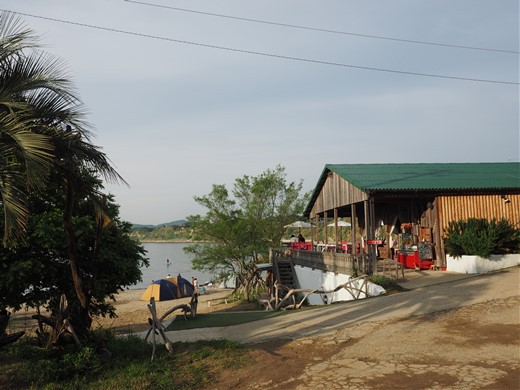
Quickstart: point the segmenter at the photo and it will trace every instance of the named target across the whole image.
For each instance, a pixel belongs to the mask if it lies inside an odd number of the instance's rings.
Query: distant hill
[[[167,241],[171,241],[175,242],[182,241],[182,242],[191,241],[191,232],[187,226],[187,220],[178,220],[157,225],[146,225],[134,224],[132,228],[131,236],[141,241],[158,241],[162,242]]]
[[[188,223],[187,222],[186,220],[175,220],[177,221],[173,221],[160,224],[156,225],[150,225],[152,224],[147,225],[141,224],[133,224],[132,227],[133,229],[144,228],[148,228],[152,229],[165,226],[184,226]]]
[[[188,223],[187,222],[186,220],[175,220],[177,221],[173,221],[165,223],[158,225],[157,226],[157,227],[166,226],[184,226]]]

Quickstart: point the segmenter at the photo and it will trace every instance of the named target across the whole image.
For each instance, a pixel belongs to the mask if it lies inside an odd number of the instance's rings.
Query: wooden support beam
[[[339,242],[338,237],[338,209],[336,208],[334,208],[334,220],[335,240],[335,244],[337,247]]]
[[[352,254],[356,254],[356,243],[357,225],[356,206],[355,204],[351,204],[351,234],[352,250]]]
[[[328,234],[327,230],[328,218],[328,214],[326,210],[324,213],[324,224],[323,222],[324,228],[324,243],[327,244],[328,242]]]

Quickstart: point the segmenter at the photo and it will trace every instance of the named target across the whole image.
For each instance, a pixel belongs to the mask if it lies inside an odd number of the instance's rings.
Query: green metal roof
[[[508,163],[423,163],[401,164],[327,164],[322,175],[322,179],[327,170],[334,172],[353,185],[364,191],[441,190],[479,190],[502,189],[520,189],[520,163],[516,162]]]

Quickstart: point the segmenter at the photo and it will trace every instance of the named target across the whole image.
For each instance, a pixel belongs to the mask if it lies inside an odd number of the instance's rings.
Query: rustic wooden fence
[[[283,290],[288,291],[283,298],[277,302],[273,299],[266,301],[264,298],[260,303],[264,304],[267,310],[274,310],[274,311],[290,309],[299,309],[311,294],[320,294],[325,305],[328,301],[324,298],[325,294],[335,293],[343,289],[344,289],[352,296],[353,300],[368,297],[368,278],[367,274],[351,279],[345,283],[338,286],[332,290],[310,289],[291,289],[277,283],[276,288],[278,291]],[[360,295],[364,293],[364,297]]]
[[[274,263],[279,260],[291,260],[293,264],[315,269],[337,273],[342,273],[348,275],[366,274],[371,275],[374,270],[373,264],[368,254],[356,254],[312,251],[300,250],[296,250],[288,248],[271,249],[271,262]]]
[[[154,360],[156,349],[156,336],[160,335],[166,348],[169,353],[173,353],[173,346],[171,341],[167,337],[165,333],[166,329],[163,322],[168,316],[178,310],[182,311],[185,320],[188,319],[188,315],[192,318],[196,317],[198,302],[198,293],[194,293],[192,296],[189,304],[179,304],[170,309],[159,318],[157,316],[155,299],[152,297],[147,305],[152,317],[148,319],[150,327],[145,337],[145,342],[147,341],[149,336],[152,335],[152,352],[151,361]]]

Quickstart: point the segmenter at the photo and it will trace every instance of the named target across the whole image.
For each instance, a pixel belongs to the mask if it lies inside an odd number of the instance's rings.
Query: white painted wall
[[[294,269],[301,289],[308,289],[333,290],[338,286],[345,283],[350,279],[350,275],[340,274],[336,274],[332,272],[326,272],[296,265]],[[347,301],[355,299],[344,288],[335,293],[326,294],[327,298],[327,303],[331,303],[341,301]],[[387,292],[381,286],[368,282],[368,292],[369,296],[378,296]],[[320,305],[325,303],[319,294],[312,294],[306,299],[310,305]],[[357,287],[361,287],[363,281],[359,279]],[[366,298],[365,294],[361,293],[359,298]]]
[[[465,255],[461,257],[455,258],[447,255],[446,259],[447,261],[447,271],[471,274],[480,274],[520,265],[520,254],[511,254],[509,255],[491,255],[489,259],[482,258],[478,256],[469,256]]]

